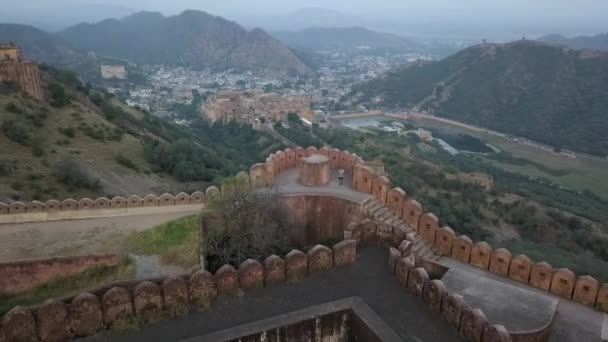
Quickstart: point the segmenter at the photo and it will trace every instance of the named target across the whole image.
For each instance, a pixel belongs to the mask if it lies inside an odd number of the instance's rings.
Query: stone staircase
[[[416,260],[425,260],[434,262],[438,262],[441,258],[440,254],[438,249],[423,239],[416,231],[416,230],[407,223],[386,206],[386,205],[375,198],[371,197],[363,202],[362,206],[367,212],[369,218],[377,223],[390,227],[393,233],[397,229],[405,233],[405,238],[411,242],[412,244],[410,248]]]

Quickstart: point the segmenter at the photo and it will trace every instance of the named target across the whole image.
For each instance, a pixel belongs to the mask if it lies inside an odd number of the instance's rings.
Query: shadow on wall
[[[243,262],[237,270],[231,265],[224,265],[213,275],[207,271],[201,270],[189,275],[141,281],[116,282],[73,297],[47,301],[42,305],[34,307],[15,307],[2,317],[0,331],[6,341],[25,341],[48,340],[59,341],[95,335],[101,330],[132,323],[134,318],[145,323],[159,319],[163,313],[172,313],[187,312],[192,305],[205,307],[211,305],[217,296],[237,294],[241,291],[261,287],[269,287],[279,283],[299,281],[310,274],[354,263],[356,259],[356,241],[346,240],[334,245],[332,249],[318,244],[306,253],[296,250],[292,251],[283,258],[273,255],[265,259],[263,263],[250,259]]]

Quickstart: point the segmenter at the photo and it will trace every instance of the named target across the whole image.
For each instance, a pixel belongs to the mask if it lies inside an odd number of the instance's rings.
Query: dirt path
[[[124,251],[124,242],[126,237],[134,232],[142,231],[178,218],[195,214],[198,212],[183,212],[177,213],[135,216],[116,217],[81,220],[73,220],[16,224],[6,224],[0,225],[0,261],[66,255],[76,255],[115,251]]]

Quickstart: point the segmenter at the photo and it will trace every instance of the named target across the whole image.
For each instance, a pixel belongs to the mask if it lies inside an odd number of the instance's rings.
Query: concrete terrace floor
[[[316,305],[322,304],[349,297],[360,297],[383,319],[391,329],[405,341],[418,342],[441,342],[462,341],[455,330],[450,326],[437,314],[432,313],[420,299],[413,296],[400,287],[397,280],[389,274],[387,264],[388,253],[386,248],[378,246],[370,246],[358,249],[358,259],[355,264],[312,275],[295,284],[284,284],[269,288],[264,288],[247,291],[242,297],[228,296],[220,297],[210,309],[202,312],[194,312],[182,318],[162,321],[137,331],[118,333],[109,332],[85,339],[85,341],[139,341],[144,342],[177,341],[227,329],[234,326],[275,316]]]
[[[462,295],[467,304],[481,309],[492,324],[502,324],[511,332],[521,332],[542,327],[549,323],[553,314],[555,315],[548,342],[601,342],[602,325],[608,325],[608,316],[589,307],[556,296],[547,291],[540,290],[530,286],[448,258],[441,258],[440,262],[451,269],[441,278],[449,292]]]
[[[317,187],[310,187],[302,185],[298,182],[299,176],[299,168],[296,168],[287,170],[278,176],[276,180],[276,188],[281,195],[330,195],[361,203],[372,196],[368,194],[356,191],[352,187],[352,175],[345,174],[344,185],[338,185],[338,174],[337,170],[332,170],[330,176],[330,182],[328,185]]]

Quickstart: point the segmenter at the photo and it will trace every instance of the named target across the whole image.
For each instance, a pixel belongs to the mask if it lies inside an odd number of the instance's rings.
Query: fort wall
[[[380,243],[394,247],[389,254],[389,271],[394,273],[406,290],[424,300],[431,310],[437,311],[469,341],[509,341],[511,338],[504,327],[490,324],[480,310],[468,307],[460,296],[447,293],[439,278],[445,271],[444,267],[432,260],[431,255],[448,257],[555,294],[608,313],[608,284],[601,285],[591,276],[577,276],[568,269],[555,269],[545,262],[535,263],[524,255],[513,256],[507,249],[496,249],[484,242],[475,243],[465,235],[460,235],[451,228],[442,226],[443,222],[432,213],[425,212],[420,204],[399,189],[384,188],[391,181],[377,174],[354,154],[310,147],[304,151],[295,149],[309,156],[315,154],[339,156],[331,168],[343,168],[353,175],[354,188],[375,198],[373,211],[363,203],[350,202],[337,196],[305,195],[283,196],[281,202],[292,212],[292,222],[298,225],[298,237],[302,246],[337,237],[336,227],[340,227],[343,237],[362,243]],[[266,260],[245,263],[238,268],[228,265],[212,275],[205,271],[182,277],[180,281],[169,280],[178,288],[185,282],[187,290],[189,303],[212,302],[216,295],[233,293],[244,287],[270,286],[282,281],[295,281],[312,272],[328,270],[338,264],[347,264],[353,261],[353,251],[338,251],[317,245],[308,254],[294,250],[283,258],[273,256]],[[169,197],[149,195],[142,199],[138,197],[121,200],[68,200],[61,202],[24,204],[0,206],[0,217],[26,213],[37,214],[41,210],[97,210],[108,210],[115,202],[123,206],[159,208],[164,202],[168,207],[177,205]],[[111,324],[102,314],[106,300],[115,294],[95,292],[64,300],[64,305],[74,312],[87,308],[92,311],[79,316],[72,314],[64,324],[71,326],[71,334],[90,335]],[[163,309],[164,284],[168,279],[139,283],[134,287],[123,285],[115,292],[128,293],[132,301],[109,300],[108,303],[123,303],[119,307],[127,315],[145,315],[137,306],[157,312]],[[299,159],[289,163],[289,151],[279,151],[268,157],[265,164],[257,164],[249,175],[249,184],[255,187],[272,186],[281,172],[299,166]],[[17,308],[6,314],[2,322],[5,336],[31,333],[44,319],[30,320],[41,308]],[[519,341],[542,341],[550,326],[512,338]],[[221,196],[229,190],[226,186],[207,188],[206,197]],[[84,325],[79,317],[99,317]],[[356,243],[342,243],[340,248],[356,248]],[[197,201],[204,206],[205,196],[198,193]],[[402,202],[403,208],[394,207]]]
[[[422,206],[399,188],[389,189],[390,180],[384,176],[378,176],[358,155],[335,149],[309,147],[309,148],[288,149],[271,154],[264,163],[253,166],[249,176],[249,183],[255,187],[271,187],[282,172],[300,166],[302,157],[320,154],[329,157],[332,169],[342,168],[348,173],[353,175],[353,186],[355,190],[372,195],[398,217],[390,225],[376,223],[359,233],[362,237],[373,238],[378,231],[384,231],[384,235],[396,239],[405,234],[400,225],[408,226],[425,239],[434,254],[451,258],[530,285],[534,287],[552,292],[560,296],[608,313],[608,284],[600,284],[589,275],[578,276],[566,269],[555,270],[546,262],[534,262],[524,255],[513,256],[507,249],[494,249],[485,242],[474,243],[465,235],[460,235],[453,229],[440,229],[442,221],[431,213],[425,213]],[[158,196],[151,194],[144,197],[132,196],[127,199],[116,197],[110,200],[106,198],[56,201],[5,204],[0,202],[0,223],[10,223],[144,214],[151,213],[196,210],[205,206],[206,199],[211,193],[221,197],[223,192],[216,187],[210,187],[205,193],[197,192],[190,195],[181,193],[174,197],[169,194]],[[282,202],[292,214],[290,222],[298,228],[291,231],[295,241],[300,247],[328,239],[336,239],[351,222],[360,222],[367,214],[359,204],[333,196],[284,196]],[[402,209],[394,207],[403,203]]]
[[[290,279],[289,275],[296,273],[300,276],[290,280],[295,281],[308,275],[310,271],[327,271],[334,267],[334,253],[341,256],[339,265],[347,265],[354,262],[354,258],[344,258],[345,255],[356,255],[356,244],[348,241],[331,249],[319,244],[309,251],[308,256],[302,252],[294,250],[285,257],[284,267],[276,268],[279,256],[270,256],[276,261],[271,263],[248,260],[244,262],[237,268],[231,265],[222,266],[214,275],[205,270],[201,270],[180,276],[134,281],[115,282],[74,296],[49,300],[38,306],[26,307],[15,307],[3,316],[0,322],[0,333],[6,341],[32,341],[45,340],[60,341],[75,338],[91,336],[122,323],[129,323],[133,318],[146,323],[178,309],[193,306],[211,306],[218,296],[235,294],[255,287],[270,286]],[[296,258],[304,263],[292,262]]]
[[[0,263],[0,296],[8,296],[17,294],[34,288],[48,282],[76,275],[96,267],[105,267],[116,266],[120,262],[121,254],[101,254],[99,255],[93,255],[66,257],[59,257],[16,261]]]
[[[33,97],[41,100],[44,99],[44,94],[42,89],[41,80],[39,69],[37,64],[29,62],[19,62],[15,63],[0,63],[0,82],[5,82],[9,81],[16,82],[24,92]]]
[[[0,224],[9,223],[41,222],[50,221],[83,219],[107,217],[141,215],[150,214],[195,211],[205,207],[206,199],[205,193],[197,191],[191,194],[181,193],[175,196],[168,194],[158,196],[151,194],[141,197],[134,195],[127,198],[117,196],[111,199],[103,197],[95,199],[84,198],[77,201],[73,199],[67,199],[62,201],[52,200],[43,203],[38,201],[26,202],[14,202],[9,204],[0,202]]]
[[[362,220],[364,214],[361,210],[360,205],[351,201],[337,197],[317,195],[300,195],[296,196],[284,196],[280,198],[281,204],[290,215],[286,218],[291,228],[290,235],[293,243],[302,248],[321,241],[334,240],[340,240],[343,236],[344,227],[354,220]]]

